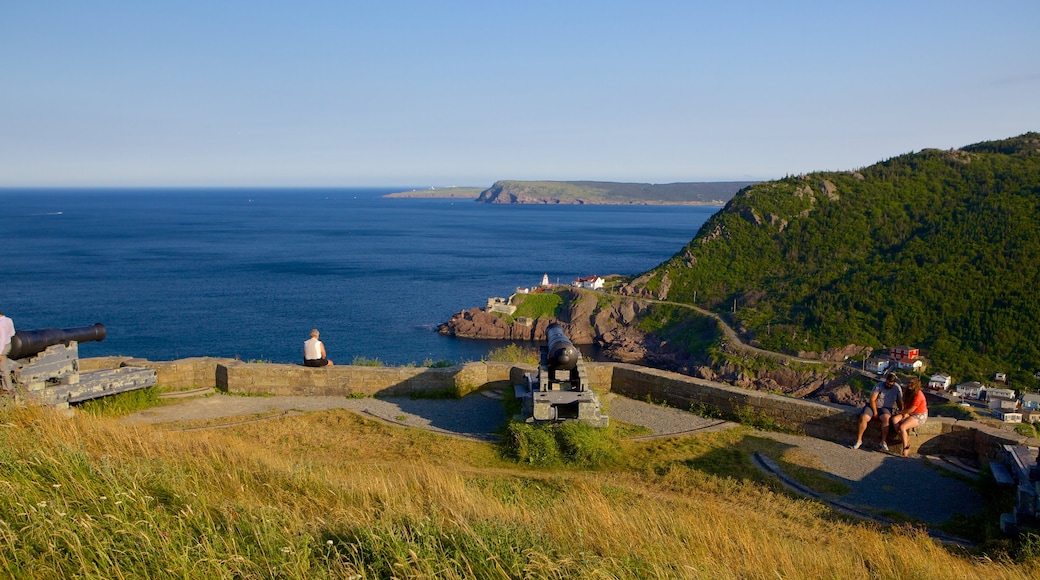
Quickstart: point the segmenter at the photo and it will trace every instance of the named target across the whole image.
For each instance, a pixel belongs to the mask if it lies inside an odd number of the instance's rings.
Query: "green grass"
[[[77,405],[79,409],[93,416],[106,417],[117,417],[122,416],[162,404],[159,387],[152,386],[145,388],[119,393],[85,401]]]
[[[505,346],[494,349],[488,353],[487,360],[495,362],[522,363],[536,365],[539,363],[540,355],[538,350],[532,347],[526,347],[520,346],[515,343],[511,343]]]
[[[563,299],[558,293],[540,293],[536,294],[517,295],[517,297],[520,301],[517,306],[517,310],[511,315],[514,319],[522,317],[528,317],[533,319],[544,318],[553,318],[557,317],[558,311],[563,303]]]

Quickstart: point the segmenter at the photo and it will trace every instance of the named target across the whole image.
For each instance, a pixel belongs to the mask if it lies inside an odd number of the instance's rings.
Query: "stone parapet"
[[[216,387],[227,392],[250,394],[343,396],[405,396],[417,394],[462,396],[485,386],[509,386],[510,363],[479,362],[443,368],[407,367],[375,367],[344,365],[316,368],[287,364],[249,363],[231,361],[218,364],[216,371]]]
[[[80,360],[82,370],[135,366],[156,370],[158,386],[169,390],[213,386],[228,392],[248,394],[355,396],[463,395],[484,387],[504,388],[525,382],[527,373],[537,372],[537,366],[511,363],[477,362],[445,368],[402,367],[373,367],[346,365],[312,368],[291,364],[247,363],[237,360],[204,357],[158,362],[122,357],[102,357]],[[798,399],[751,390],[661,370],[627,364],[590,362],[585,364],[590,385],[601,392],[611,391],[630,398],[664,403],[683,410],[720,412],[731,417],[754,420],[763,419],[785,429],[844,444],[854,442],[860,408]],[[962,456],[983,463],[1001,459],[1004,445],[1036,445],[1040,443],[1014,432],[974,422],[932,416],[924,425],[918,427],[910,443],[916,453]],[[881,435],[877,422],[871,422],[864,440],[876,442]],[[899,444],[898,434],[891,430],[888,444]]]

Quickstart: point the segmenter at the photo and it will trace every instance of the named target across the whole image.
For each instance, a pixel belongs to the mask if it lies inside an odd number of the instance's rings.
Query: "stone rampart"
[[[769,393],[754,391],[665,371],[624,364],[615,364],[610,379],[610,390],[630,398],[660,402],[685,410],[714,410],[731,417],[766,419],[781,427],[818,438],[845,444],[854,442],[860,408],[780,396]],[[987,426],[978,422],[931,416],[910,440],[911,448],[917,453],[961,456],[981,463],[1002,459],[1004,445],[1036,445],[1040,442],[1023,436],[1013,431]],[[865,441],[876,442],[880,440],[880,427],[872,421],[865,435]],[[899,444],[899,435],[890,429],[889,444]]]
[[[443,368],[407,367],[373,367],[345,365],[317,368],[286,364],[250,363],[231,361],[218,364],[216,370],[216,387],[227,392],[251,394],[345,396],[404,396],[416,394],[439,395],[463,395],[486,386],[508,386],[511,363],[478,362]]]
[[[227,392],[247,394],[353,396],[462,395],[484,387],[507,387],[525,382],[527,373],[537,372],[537,366],[511,363],[477,362],[445,368],[404,367],[373,367],[346,365],[318,368],[310,368],[292,364],[248,363],[236,360],[205,357],[157,362],[120,357],[81,360],[81,370],[121,366],[135,366],[156,370],[159,387],[170,389],[212,386]],[[805,400],[751,390],[661,370],[621,363],[585,363],[591,387],[603,392],[609,391],[635,399],[663,403],[684,410],[717,412],[730,417],[768,422],[785,429],[844,444],[854,442],[859,408]],[[1000,459],[1003,445],[1040,444],[1015,432],[987,426],[978,422],[933,417],[917,429],[910,443],[916,453],[960,456],[983,462]],[[869,445],[879,440],[881,430],[873,421],[864,438]],[[898,443],[898,434],[891,432],[889,444]]]

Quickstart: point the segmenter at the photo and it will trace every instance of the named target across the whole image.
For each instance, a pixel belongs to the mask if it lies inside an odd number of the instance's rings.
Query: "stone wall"
[[[287,364],[245,363],[237,360],[218,364],[216,370],[216,388],[229,392],[251,394],[345,396],[398,396],[422,393],[431,395],[454,394],[461,396],[485,386],[508,386],[511,363],[478,362],[444,368],[406,367],[373,367],[346,365],[316,368]]]
[[[81,371],[129,365],[156,370],[159,387],[171,390],[212,386],[227,392],[247,394],[355,396],[405,396],[420,393],[431,395],[463,395],[483,387],[503,388],[526,382],[525,374],[538,371],[536,366],[510,363],[478,362],[445,368],[338,366],[313,368],[292,364],[248,363],[232,359],[196,358],[157,362],[121,357],[81,359]],[[715,410],[727,416],[768,421],[783,428],[843,444],[854,442],[859,409],[841,405],[809,401],[741,388],[666,371],[619,363],[585,363],[591,386],[602,392],[611,391],[634,399],[665,403],[683,410]],[[926,454],[956,455],[982,462],[1000,459],[1003,445],[1040,444],[1011,431],[987,426],[977,422],[931,417],[910,441],[914,451]],[[878,442],[881,430],[873,421],[864,437],[868,445]],[[888,442],[898,444],[898,435],[892,432]]]
[[[739,416],[768,419],[781,427],[818,438],[845,444],[854,443],[860,409],[855,407],[804,400],[744,389],[675,373],[631,365],[615,364],[609,380],[610,391],[635,399],[666,403],[671,406],[686,410],[708,407],[731,417]],[[1012,431],[988,426],[974,421],[963,421],[941,417],[930,417],[926,423],[916,429],[917,435],[911,437],[910,444],[915,453],[959,456],[981,463],[1002,459],[1004,445],[1036,445],[1040,443]],[[872,421],[864,438],[868,445],[880,441],[880,426]],[[900,444],[898,434],[891,429],[888,444]]]

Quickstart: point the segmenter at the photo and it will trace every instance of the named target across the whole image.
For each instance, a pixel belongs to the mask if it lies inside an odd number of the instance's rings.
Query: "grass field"
[[[0,575],[15,578],[802,578],[1034,578],[1040,575],[1040,559],[1013,561],[1016,552],[967,553],[941,546],[913,527],[886,528],[844,519],[818,503],[788,496],[749,464],[746,449],[763,445],[753,430],[742,428],[696,437],[622,443],[616,464],[595,470],[526,467],[508,459],[495,446],[378,423],[347,411],[318,412],[215,430],[185,432],[127,425],[109,417],[78,413],[72,419],[41,409],[0,410]]]

